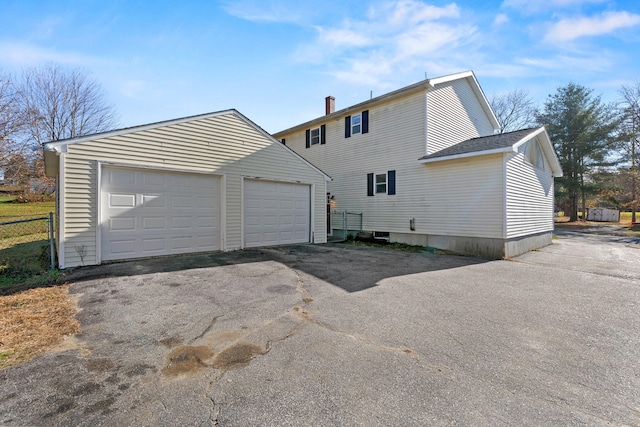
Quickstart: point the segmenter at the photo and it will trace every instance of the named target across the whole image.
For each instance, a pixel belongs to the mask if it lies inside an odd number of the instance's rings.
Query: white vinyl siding
[[[553,231],[554,183],[550,171],[550,166],[545,161],[544,170],[535,167],[525,159],[526,147],[522,151],[509,156],[506,165],[506,238],[513,238],[538,233]]]
[[[445,162],[426,165],[417,160],[424,155],[424,140],[425,94],[421,91],[369,109],[369,133],[353,138],[344,138],[344,119],[326,122],[327,142],[318,150],[305,150],[305,130],[277,136],[286,138],[288,146],[302,155],[334,179],[326,185],[333,198],[332,209],[363,213],[363,226],[364,230],[405,233],[410,232],[410,219],[415,218],[416,234],[437,234],[459,236],[502,238],[504,233],[503,220],[504,195],[502,155],[488,156],[462,161]],[[367,197],[367,173],[396,170],[396,195],[377,194]]]
[[[431,154],[468,139],[483,136],[492,135],[494,130],[490,120],[471,87],[466,79],[460,79],[445,84],[439,85],[434,90],[428,91],[426,97],[428,123],[427,127],[428,131],[426,154]]]
[[[132,167],[137,166],[167,171],[198,172],[223,176],[223,193],[225,208],[221,215],[223,223],[222,238],[222,250],[240,249],[242,240],[242,201],[241,184],[243,176],[256,177],[309,184],[315,184],[312,199],[325,201],[325,184],[323,175],[278,142],[269,138],[239,116],[230,112],[215,116],[118,135],[96,140],[84,141],[69,144],[62,172],[64,176],[64,252],[65,268],[81,265],[92,265],[98,263],[96,247],[98,232],[97,228],[98,163],[120,165]],[[315,221],[312,226],[315,243],[326,242],[325,216],[325,204],[316,202],[313,214]],[[84,252],[82,261],[79,252]]]

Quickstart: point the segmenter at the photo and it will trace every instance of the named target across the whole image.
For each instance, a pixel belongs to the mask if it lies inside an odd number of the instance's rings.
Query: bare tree
[[[640,80],[633,86],[621,86],[620,93],[622,97],[621,107],[624,120],[622,126],[625,143],[623,147],[625,158],[631,164],[627,174],[630,176],[632,223],[636,223],[636,214],[638,207],[638,196],[637,192],[639,168],[640,168]]]
[[[500,133],[509,132],[533,126],[536,122],[536,109],[533,101],[526,90],[517,89],[502,95],[493,95],[490,101],[490,104],[496,116],[502,127]]]
[[[65,70],[56,65],[49,64],[40,68],[29,69],[24,72],[19,91],[21,105],[28,119],[27,128],[31,140],[39,146],[45,143],[110,130],[116,127],[118,121],[114,108],[105,102],[103,91],[97,82],[88,78],[86,73],[79,70]]]
[[[20,133],[24,130],[26,122],[25,117],[20,108],[15,87],[10,75],[0,75],[0,168],[5,169],[7,164],[14,156],[23,154],[26,146],[23,140],[22,142]]]

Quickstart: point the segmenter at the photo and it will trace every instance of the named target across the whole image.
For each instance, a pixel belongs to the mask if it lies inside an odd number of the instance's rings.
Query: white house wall
[[[445,161],[422,165],[429,171],[425,176],[428,185],[424,186],[427,196],[425,202],[427,209],[425,217],[427,234],[503,239],[504,186],[503,165],[503,156],[498,154],[451,161]]]
[[[283,148],[237,116],[230,113],[212,117],[90,141],[69,144],[63,168],[65,201],[64,224],[64,253],[65,267],[95,264],[99,262],[97,258],[98,212],[98,162],[163,169],[216,174],[224,177],[225,187],[224,238],[223,249],[239,249],[242,244],[242,177],[247,176],[267,179],[314,184],[312,199],[325,201],[325,178],[301,159]],[[311,226],[315,243],[326,242],[325,213],[323,203],[315,203],[314,222]]]
[[[426,154],[429,155],[465,140],[481,136],[492,135],[494,130],[490,120],[473,90],[466,79],[459,79],[450,82],[438,85],[434,89],[427,92],[427,101],[428,133]]]
[[[524,150],[520,150],[520,152],[508,155],[506,162],[506,237],[510,239],[522,236],[553,231],[554,184],[549,165],[545,158],[545,170],[539,169],[525,160]]]
[[[425,93],[420,91],[392,102],[371,107],[369,111],[369,133],[353,135],[346,139],[344,135],[344,116],[326,122],[326,145],[317,144],[305,149],[305,130],[278,136],[285,139],[287,145],[331,176],[334,180],[326,185],[334,199],[332,209],[340,211],[363,212],[363,226],[364,230],[403,233],[503,238],[502,214],[504,205],[503,165],[502,155],[488,156],[470,160],[425,164],[418,163],[418,159],[424,155],[424,141]],[[381,173],[396,170],[396,194],[367,196],[367,173]],[[416,230],[410,231],[409,220],[415,218]],[[460,133],[457,138],[469,138]],[[454,123],[458,118],[449,116]],[[356,114],[360,111],[352,111],[348,114]]]

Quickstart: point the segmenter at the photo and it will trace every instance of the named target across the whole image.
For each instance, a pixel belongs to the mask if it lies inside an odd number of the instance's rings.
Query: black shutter
[[[306,148],[310,148],[311,143],[310,142],[310,129],[307,129],[306,132]]]
[[[369,112],[370,111],[366,110],[361,113],[362,129],[362,133],[368,133],[369,131]]]
[[[387,172],[388,186],[388,194],[391,195],[395,195],[396,193],[396,170],[392,170]]]
[[[374,194],[374,175],[373,173],[369,173],[368,175],[367,173],[367,196],[373,196]]]
[[[281,142],[283,145],[286,145],[286,140],[287,139],[283,138],[282,137]]]
[[[325,144],[326,142],[326,126],[324,123],[320,128],[320,142],[321,144]]]
[[[347,116],[346,118],[345,116],[345,138],[349,138],[351,135],[351,116]]]

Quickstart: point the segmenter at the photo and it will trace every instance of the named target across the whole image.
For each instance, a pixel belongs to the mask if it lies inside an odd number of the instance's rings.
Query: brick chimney
[[[325,99],[325,109],[326,115],[332,114],[335,110],[335,98],[332,96],[327,96]]]

